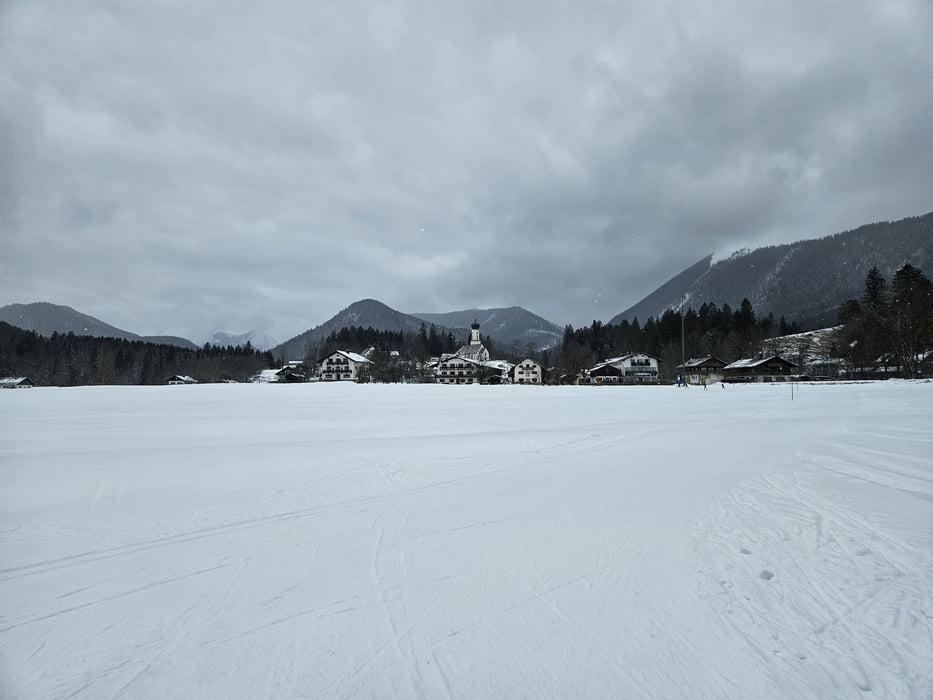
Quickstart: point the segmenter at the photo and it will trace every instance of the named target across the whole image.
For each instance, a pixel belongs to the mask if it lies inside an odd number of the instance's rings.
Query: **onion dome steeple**
[[[480,325],[474,317],[474,321],[471,325],[470,341],[470,345],[480,345],[481,343],[480,335],[479,331]]]

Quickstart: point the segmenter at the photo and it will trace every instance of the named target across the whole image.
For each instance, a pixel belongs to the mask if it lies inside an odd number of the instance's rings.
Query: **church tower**
[[[476,346],[481,344],[480,334],[479,331],[480,325],[474,317],[474,321],[471,325],[470,342],[470,346]]]

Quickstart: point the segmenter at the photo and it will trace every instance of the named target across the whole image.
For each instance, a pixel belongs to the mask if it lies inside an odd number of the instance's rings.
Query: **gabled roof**
[[[611,365],[612,366],[617,367],[627,360],[637,357],[645,357],[659,361],[659,359],[646,353],[638,352],[628,353],[624,355],[608,359],[595,365],[590,371],[595,371]]]
[[[761,358],[747,358],[738,360],[727,365],[724,369],[734,370],[737,369],[747,369],[756,368],[772,362],[777,361],[793,367],[798,367],[795,363],[789,361],[777,355]]]
[[[0,386],[7,386],[30,385],[34,383],[27,377],[8,377],[0,379]]]
[[[459,355],[460,354],[453,354],[449,355],[445,355],[440,362],[443,363],[451,361],[458,361],[477,366],[483,366],[487,364],[472,357]]]
[[[453,354],[463,356],[474,356],[485,350],[484,344],[464,344]]]
[[[599,363],[589,370],[591,372],[595,372],[604,368],[611,367],[615,369],[619,369],[618,365],[621,359],[622,358],[616,358]]]
[[[357,363],[370,363],[370,360],[362,355],[357,353],[345,350],[337,350],[321,359],[322,361],[334,355],[338,355]]]
[[[445,355],[439,364],[445,362],[454,360],[466,363],[478,367],[483,367],[502,372],[506,372],[511,371],[512,364],[503,360],[497,360],[481,361],[468,357],[452,354],[454,355]]]
[[[677,365],[676,369],[687,369],[701,367],[708,363],[713,362],[718,364],[724,368],[727,364],[716,356],[708,355],[701,358],[691,358],[681,365]]]
[[[485,362],[479,363],[483,366],[503,372],[510,372],[515,366],[505,360],[490,360]]]

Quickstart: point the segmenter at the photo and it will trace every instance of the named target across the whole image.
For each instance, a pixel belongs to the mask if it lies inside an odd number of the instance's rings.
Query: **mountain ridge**
[[[374,299],[363,299],[353,303],[322,324],[300,334],[272,349],[274,355],[285,360],[303,359],[313,346],[321,345],[331,333],[348,326],[371,327],[376,330],[399,331],[413,333],[419,332],[422,324],[433,325],[439,334],[452,333],[463,341],[467,338],[470,324],[475,320],[480,323],[481,333],[503,348],[511,348],[518,342],[517,350],[525,350],[530,343],[537,350],[555,346],[562,340],[562,329],[557,325],[518,306],[490,309],[469,309],[456,312],[407,314]]]
[[[892,222],[878,222],[815,239],[805,239],[791,243],[738,251],[723,259],[714,262],[712,254],[704,257],[610,320],[610,324],[661,316],[668,309],[678,309],[684,304],[697,310],[703,303],[738,305],[747,297],[758,315],[782,316],[810,327],[833,325],[838,308],[843,301],[861,296],[865,276],[872,267],[877,267],[888,280],[906,262],[929,273],[933,267],[933,212]]]
[[[279,345],[279,341],[266,333],[254,330],[250,330],[240,334],[234,334],[221,331],[217,331],[211,335],[209,342],[211,345],[228,346],[244,346],[248,343],[255,349],[263,351],[269,350]]]
[[[175,336],[142,336],[110,325],[94,317],[78,311],[69,306],[52,304],[48,302],[34,302],[26,304],[15,303],[0,307],[0,320],[22,329],[33,331],[48,338],[54,333],[82,335],[97,337],[108,337],[161,344],[174,345],[188,349],[197,349],[196,345],[188,339]]]
[[[697,309],[704,303],[737,306],[748,297],[757,315],[781,316],[808,329],[833,325],[841,302],[860,297],[868,270],[876,266],[887,280],[906,262],[930,274],[933,270],[933,212],[892,222],[879,222],[815,239],[805,239],[786,244],[739,250],[720,260],[708,254],[608,321],[615,326],[623,320],[658,318],[666,311],[686,305]],[[279,359],[305,359],[310,348],[322,344],[331,333],[350,326],[417,333],[423,323],[434,325],[438,333],[464,340],[474,319],[481,324],[481,332],[503,351],[522,352],[530,345],[539,350],[560,345],[563,328],[519,306],[442,312],[403,313],[375,299],[363,299],[349,305],[323,323],[270,348]],[[141,336],[113,326],[67,306],[38,302],[0,307],[0,321],[48,336],[54,332],[120,338],[192,348],[198,347],[189,339],[170,336]],[[260,341],[255,331],[237,335],[217,332],[210,341],[218,345],[244,345],[247,340],[258,349],[269,349],[274,340]]]
[[[354,326],[383,331],[400,331],[414,333],[419,331],[423,320],[396,310],[375,299],[363,299],[354,302],[323,323],[297,335],[271,349],[274,356],[285,361],[305,359],[313,347],[322,345],[329,335],[345,327]],[[446,327],[442,332],[447,333]]]
[[[517,344],[517,349],[522,349],[530,343],[536,351],[560,345],[563,335],[563,329],[558,325],[519,306],[510,307],[486,309],[471,309],[442,313],[429,313],[423,312],[409,314],[426,322],[456,328],[467,328],[475,320],[480,324],[482,333],[492,338],[494,342],[509,347]]]

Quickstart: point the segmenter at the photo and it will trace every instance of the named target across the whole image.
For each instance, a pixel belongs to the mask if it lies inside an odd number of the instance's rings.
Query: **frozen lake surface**
[[[933,383],[821,385],[785,386],[580,388],[350,385],[238,385],[40,389],[0,392],[0,697],[7,698],[743,698],[933,698]]]

